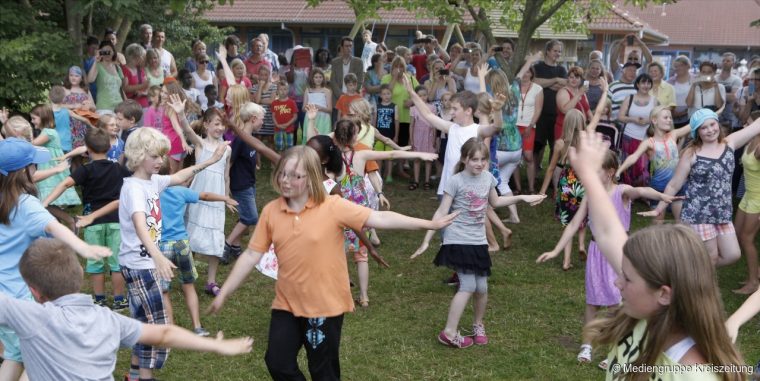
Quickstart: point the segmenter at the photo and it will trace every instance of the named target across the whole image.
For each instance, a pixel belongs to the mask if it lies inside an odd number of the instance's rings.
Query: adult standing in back
[[[153,32],[152,47],[160,57],[161,65],[165,77],[171,76],[176,78],[178,70],[177,69],[174,57],[168,50],[164,49],[165,39],[166,41],[165,31],[158,29]]]
[[[361,59],[363,63],[363,67],[366,72],[372,65],[371,60],[376,51],[378,44],[372,41],[372,32],[366,28],[362,34],[364,46],[362,52]]]
[[[728,133],[733,132],[732,130],[741,127],[734,111],[734,105],[737,101],[737,94],[742,87],[742,80],[737,75],[733,75],[732,71],[736,58],[735,53],[727,52],[722,55],[721,68],[720,74],[716,76],[716,81],[724,86],[726,95],[725,100],[725,106],[724,110],[719,116],[719,121],[721,125],[727,128]]]
[[[364,83],[364,68],[362,60],[360,58],[353,56],[353,39],[347,36],[342,38],[338,56],[331,62],[332,74],[330,82],[330,86],[333,97],[333,104],[337,103],[338,98],[346,91],[346,88],[343,79],[348,73],[353,73],[357,78],[359,86]],[[336,114],[337,110],[333,109],[333,113]],[[335,120],[337,115],[333,115]],[[357,91],[362,90],[358,87]]]
[[[535,161],[536,165],[540,165],[544,147],[548,145],[551,150],[554,140],[554,127],[557,115],[556,97],[557,91],[566,86],[567,82],[567,71],[563,66],[559,65],[559,60],[561,56],[563,47],[562,43],[557,40],[551,40],[546,43],[544,55],[544,61],[540,61],[534,65],[535,79],[532,81],[543,88],[544,102],[539,119],[536,124],[534,147],[534,151],[538,160]]]

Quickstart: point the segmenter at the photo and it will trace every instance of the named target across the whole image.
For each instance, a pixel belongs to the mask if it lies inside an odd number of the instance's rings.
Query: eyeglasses
[[[289,179],[292,180],[300,180],[308,176],[295,173],[280,172],[279,176],[281,180]]]
[[[198,61],[198,63],[202,64],[206,64],[210,61],[204,60],[200,61]]]

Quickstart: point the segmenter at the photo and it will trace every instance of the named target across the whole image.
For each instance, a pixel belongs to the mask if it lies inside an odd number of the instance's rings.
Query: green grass
[[[561,271],[561,256],[548,264],[535,264],[535,257],[552,248],[561,234],[560,225],[552,218],[554,203],[548,199],[538,207],[518,206],[522,224],[511,226],[514,232],[512,249],[493,254],[493,274],[489,280],[489,302],[485,321],[490,342],[487,346],[458,350],[447,348],[437,343],[436,336],[444,325],[454,289],[441,283],[451,271],[431,265],[436,252],[432,246],[422,257],[412,260],[407,259],[423,239],[423,232],[380,231],[382,244],[379,250],[391,264],[391,269],[380,269],[373,261],[370,265],[370,307],[346,315],[342,332],[341,355],[342,378],[346,380],[478,380],[561,379],[574,380],[601,379],[604,375],[595,365],[607,352],[596,350],[593,365],[579,366],[575,359],[579,344],[585,299],[584,288],[584,266],[574,253],[574,268],[567,272]],[[173,350],[165,367],[155,375],[162,380],[255,380],[270,379],[263,359],[266,348],[270,308],[274,293],[272,280],[254,271],[243,286],[230,298],[219,316],[202,315],[203,325],[210,331],[224,330],[226,337],[249,335],[255,339],[253,353],[244,356],[228,357]],[[430,218],[437,206],[433,191],[407,191],[405,182],[397,181],[384,189],[394,210],[413,216]],[[745,264],[741,263],[719,270],[721,290],[727,311],[735,311],[745,298],[731,292],[745,276]],[[741,331],[738,345],[748,364],[754,364],[760,357],[757,320],[751,320]],[[260,208],[275,197],[268,183],[268,167],[259,173],[257,201]],[[179,287],[174,287],[172,294],[177,324],[189,328],[189,319]],[[118,380],[128,368],[129,350],[121,350],[115,374]],[[468,307],[459,325],[469,330],[473,310]],[[205,278],[205,266],[200,266],[196,289],[201,293]],[[645,226],[649,220],[634,216],[632,230]],[[303,351],[298,359],[302,370],[309,376]],[[201,309],[205,309],[211,300],[207,295],[200,295]],[[232,266],[221,268],[221,279],[225,280]],[[355,281],[355,266],[349,266]],[[228,230],[234,219],[227,217]],[[501,216],[506,217],[506,210],[498,210]],[[637,203],[634,208],[643,209],[643,205]]]

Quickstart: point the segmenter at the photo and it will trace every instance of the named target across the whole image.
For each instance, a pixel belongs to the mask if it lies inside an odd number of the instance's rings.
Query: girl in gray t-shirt
[[[438,341],[445,345],[458,348],[465,348],[475,344],[484,345],[488,342],[483,323],[487,300],[487,278],[490,274],[491,263],[485,233],[486,211],[489,203],[493,208],[510,205],[522,201],[535,204],[544,199],[545,195],[517,196],[498,196],[495,188],[497,181],[489,171],[489,151],[487,146],[481,139],[471,138],[461,147],[461,157],[455,169],[455,173],[444,185],[444,194],[435,216],[442,216],[448,214],[450,210],[459,213],[452,224],[443,231],[443,243],[434,261],[436,265],[449,267],[457,272],[459,279],[459,289],[452,300],[445,329],[438,336]],[[458,331],[458,324],[465,307],[475,292],[473,337],[462,337]],[[435,231],[428,231],[422,244],[412,256],[414,258],[425,252]]]

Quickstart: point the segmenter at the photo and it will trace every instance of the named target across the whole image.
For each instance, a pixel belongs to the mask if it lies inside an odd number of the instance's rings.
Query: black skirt
[[[459,272],[481,276],[491,276],[491,259],[488,250],[488,245],[468,245],[448,244],[441,246],[439,251],[433,262],[437,266],[444,266]]]

